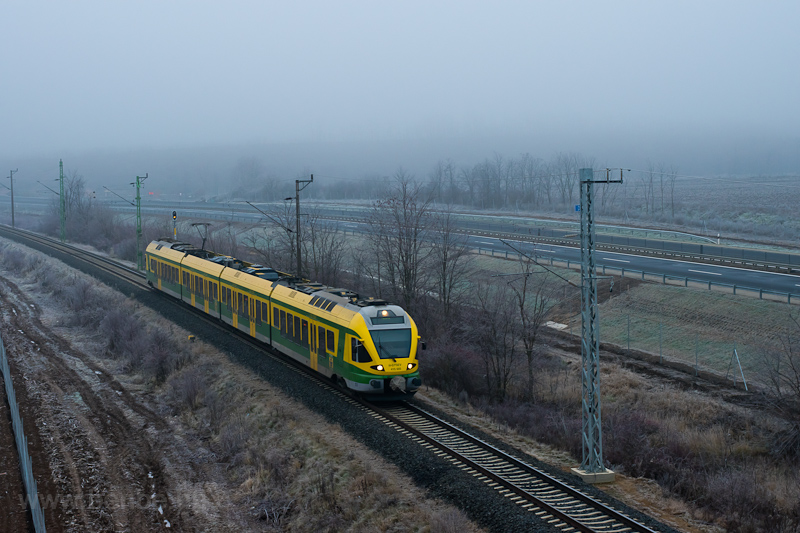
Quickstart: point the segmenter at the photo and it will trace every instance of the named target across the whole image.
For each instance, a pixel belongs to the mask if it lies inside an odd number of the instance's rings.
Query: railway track
[[[123,265],[116,261],[90,252],[73,245],[62,243],[58,240],[27,231],[0,225],[0,235],[11,236],[18,242],[28,245],[41,250],[42,247],[69,256],[78,258],[83,262],[112,276],[146,288],[146,277],[144,273]]]
[[[241,332],[228,328],[204,314],[168,297],[163,300],[192,312],[209,326],[234,336],[295,372],[316,381],[317,385],[364,411],[366,415],[396,431],[399,438],[407,438],[496,491],[557,531],[570,532],[574,531],[611,533],[659,531],[588,495],[575,485],[559,480],[536,467],[504,451],[410,403],[394,403],[380,406],[372,404],[355,396],[292,360],[283,357]],[[111,260],[71,245],[63,244],[56,240],[0,225],[0,234],[12,235],[18,242],[34,244],[40,249],[44,247],[74,257],[109,275],[148,290],[144,274]]]
[[[602,502],[595,499],[573,486],[552,476],[524,461],[515,457],[414,405],[403,403],[384,407],[366,404],[372,415],[438,455],[443,455],[455,465],[487,484],[514,502],[561,531],[600,532],[610,533],[627,532],[652,532],[656,531]]]

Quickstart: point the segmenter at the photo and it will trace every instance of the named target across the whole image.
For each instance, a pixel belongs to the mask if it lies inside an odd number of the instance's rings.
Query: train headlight
[[[385,370],[384,369],[383,365],[377,365],[376,370],[381,371]]]
[[[410,370],[414,367],[414,364],[412,363],[408,363],[407,367],[409,371]]]

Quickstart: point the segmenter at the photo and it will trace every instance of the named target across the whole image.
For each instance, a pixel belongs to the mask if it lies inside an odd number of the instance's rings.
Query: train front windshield
[[[388,359],[409,358],[411,349],[411,329],[392,329],[390,330],[373,330],[370,332],[380,358],[383,359]]]

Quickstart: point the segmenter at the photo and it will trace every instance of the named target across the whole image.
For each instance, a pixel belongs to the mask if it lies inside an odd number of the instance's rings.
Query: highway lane
[[[630,255],[613,252],[598,251],[595,256],[597,266],[618,271],[622,269],[646,272],[651,275],[679,279],[686,278],[700,282],[741,287],[780,293],[789,293],[800,296],[800,276],[699,263],[645,256]],[[256,224],[261,222],[269,223],[264,216],[254,210],[243,212],[241,203],[227,204],[179,203],[174,205],[180,220],[197,219],[233,220]],[[580,249],[572,247],[533,243],[521,241],[509,241],[516,247],[533,256],[561,261],[580,262]],[[487,250],[494,250],[495,254],[503,255],[514,252],[498,239],[479,235],[470,235],[470,245]],[[146,214],[171,218],[172,204],[149,204],[143,204],[142,211]],[[361,232],[369,231],[366,223],[339,221],[340,227],[348,231]],[[114,209],[133,212],[134,208],[121,202],[113,204]],[[336,209],[324,210],[330,216],[341,216],[349,213]]]
[[[598,268],[606,267],[609,272],[617,272],[622,269],[629,271],[643,271],[651,275],[666,276],[672,279],[686,279],[720,285],[724,284],[738,287],[780,293],[790,293],[800,297],[800,276],[778,273],[758,271],[734,267],[695,263],[686,261],[623,254],[613,252],[595,251],[595,262]],[[525,254],[535,258],[569,262],[576,264],[580,264],[580,249],[561,246],[534,244],[527,242],[509,240],[510,244]],[[499,240],[482,236],[470,236],[470,244],[475,247],[494,251],[496,255],[514,254],[514,251]]]

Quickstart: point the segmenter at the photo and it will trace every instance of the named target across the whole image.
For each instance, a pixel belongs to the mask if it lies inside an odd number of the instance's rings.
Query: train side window
[[[287,321],[286,312],[282,310],[280,312],[280,327],[282,335],[282,336],[287,337],[288,335]]]
[[[188,274],[187,272],[183,272],[183,282],[182,284],[188,288]]]
[[[318,341],[317,345],[320,353],[324,353],[325,349],[326,340],[325,332],[325,328],[320,326],[318,329]]]
[[[268,305],[265,301],[261,303],[262,309],[262,319],[268,326],[269,324],[269,310]]]
[[[326,347],[327,351],[332,352],[330,353],[335,353],[335,347],[334,332],[330,330],[327,330],[326,333]]]
[[[273,308],[273,327],[280,328],[280,313],[279,309],[275,308]]]
[[[250,312],[248,296],[243,294],[242,299],[242,304],[241,311],[242,309],[242,314],[249,318]]]
[[[301,342],[301,327],[300,320],[301,320],[299,316],[294,316],[294,333],[293,340],[298,344],[302,343]]]
[[[260,325],[262,320],[261,313],[261,307],[260,303],[256,300],[254,304],[255,306],[255,320],[257,325]]]
[[[369,354],[366,348],[357,338],[353,337],[351,340],[351,350],[352,358],[354,362],[363,363],[367,363],[373,361]]]
[[[304,318],[301,322],[301,328],[300,343],[303,347],[307,348],[309,347],[308,328],[308,322]]]

